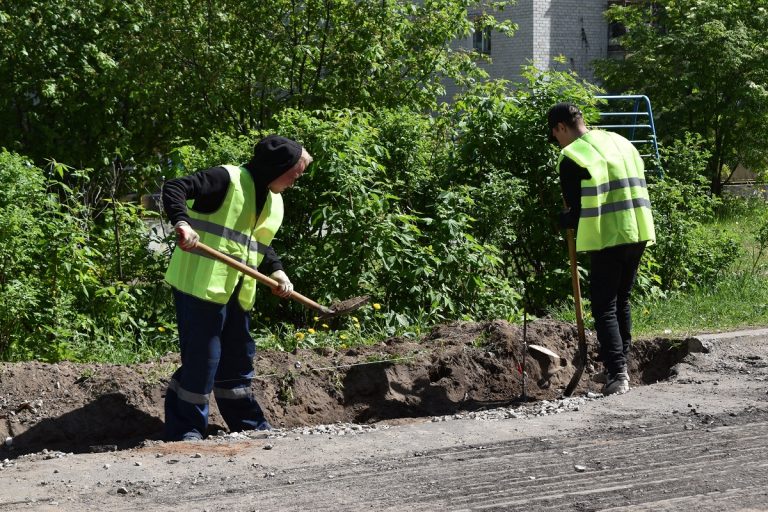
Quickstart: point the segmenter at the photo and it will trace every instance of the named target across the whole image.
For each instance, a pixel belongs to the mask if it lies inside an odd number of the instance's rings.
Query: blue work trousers
[[[599,354],[605,368],[610,375],[626,370],[631,342],[631,320],[630,295],[634,283],[641,258],[647,242],[641,242],[611,247],[590,253],[591,259],[590,287],[592,312],[599,345]]]
[[[230,431],[252,430],[265,430],[271,428],[251,391],[251,382],[254,376],[253,359],[255,352],[255,344],[249,332],[250,319],[248,313],[242,309],[237,300],[239,286],[225,305],[204,301],[174,289],[182,365],[172,376],[165,396],[165,435],[167,440],[177,440],[187,438],[205,437],[208,425],[209,397],[212,391],[218,407]]]

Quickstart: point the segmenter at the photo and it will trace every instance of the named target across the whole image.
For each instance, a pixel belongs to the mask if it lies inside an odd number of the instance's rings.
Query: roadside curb
[[[764,336],[768,337],[768,328],[760,328],[756,329],[742,330],[737,331],[718,333],[696,335],[686,339],[687,346],[689,352],[698,352],[709,353],[711,344],[720,341],[746,337],[757,337]]]

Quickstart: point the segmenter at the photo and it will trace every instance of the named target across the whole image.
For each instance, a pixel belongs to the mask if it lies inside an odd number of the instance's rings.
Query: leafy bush
[[[323,301],[368,293],[386,307],[376,321],[391,332],[422,322],[430,323],[451,318],[517,318],[524,286],[534,309],[540,311],[569,292],[567,253],[555,221],[560,199],[554,164],[557,151],[547,141],[545,113],[553,103],[567,98],[584,105],[588,114],[594,114],[592,89],[567,73],[540,73],[530,68],[525,83],[514,89],[503,80],[475,87],[431,116],[406,109],[382,109],[372,113],[352,109],[311,111],[286,110],[277,115],[272,130],[303,142],[316,161],[286,196],[286,222],[274,243],[297,287]],[[185,145],[174,152],[181,167],[189,170],[230,162],[245,162],[255,141],[265,133],[259,132],[246,137],[211,136],[203,149]],[[256,315],[260,318],[306,320],[308,314],[293,304],[276,300],[264,293]]]
[[[721,200],[710,193],[705,169],[709,154],[703,147],[704,143],[700,137],[688,134],[683,139],[661,148],[662,165],[667,177],[649,185],[658,242],[648,250],[655,262],[659,277],[659,283],[663,290],[676,290],[704,284],[711,284],[736,256],[740,250],[738,244],[729,236],[712,232],[711,228],[703,227],[713,221],[721,204]]]
[[[566,300],[571,292],[568,252],[556,219],[561,200],[555,165],[558,149],[547,142],[546,111],[557,101],[570,100],[582,105],[588,120],[595,119],[594,89],[568,73],[528,70],[521,85],[497,81],[475,86],[430,115],[404,108],[363,111],[355,109],[282,110],[268,129],[243,135],[215,133],[198,145],[181,142],[157,173],[170,177],[225,163],[241,163],[249,159],[254,143],[269,131],[300,140],[316,161],[286,196],[286,220],[274,244],[298,290],[323,303],[369,293],[380,307],[363,309],[354,317],[340,318],[321,328],[313,315],[293,302],[279,300],[262,287],[254,315],[255,325],[272,329],[266,345],[289,347],[299,343],[326,343],[333,332],[358,341],[395,334],[418,334],[425,326],[448,319],[520,319],[524,294],[530,313],[539,314]],[[0,191],[0,302],[0,357],[51,360],[64,358],[127,361],[175,348],[173,316],[169,290],[161,281],[168,255],[148,251],[147,211],[115,199],[118,178],[132,179],[131,168],[114,165],[112,178],[91,170],[76,170],[54,162],[43,170],[5,151],[0,156],[0,179],[15,185]],[[709,195],[702,177],[707,156],[698,139],[690,135],[661,152],[666,179],[648,179],[659,241],[644,258],[638,277],[639,289],[648,296],[713,282],[738,252],[734,240],[701,227],[715,218],[722,201]],[[275,331],[291,338],[291,343],[274,342]]]
[[[93,212],[82,192],[63,183],[65,177],[70,183],[85,184],[89,179],[89,171],[77,171],[53,162],[45,171],[32,165],[19,155],[3,151],[0,155],[0,179],[15,186],[5,188],[0,195],[0,331],[0,356],[4,359],[35,359],[49,361],[64,359],[132,359],[169,346],[170,336],[167,326],[170,322],[167,291],[160,288],[157,277],[165,261],[147,251],[148,235],[136,206],[110,205],[101,212]]]

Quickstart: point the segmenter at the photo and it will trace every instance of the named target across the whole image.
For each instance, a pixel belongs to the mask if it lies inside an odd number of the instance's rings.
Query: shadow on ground
[[[46,449],[77,453],[107,451],[130,448],[138,445],[147,439],[156,438],[161,433],[163,425],[162,421],[128,404],[126,396],[117,393],[102,395],[86,405],[55,418],[45,418],[13,439],[13,455],[17,456]]]

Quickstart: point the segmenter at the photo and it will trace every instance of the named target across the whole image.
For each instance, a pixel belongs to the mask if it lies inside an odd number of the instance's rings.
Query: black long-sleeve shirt
[[[568,229],[577,229],[581,207],[581,180],[592,178],[589,172],[586,168],[580,166],[574,161],[568,157],[564,157],[559,166],[559,175],[562,194],[568,210],[562,212],[560,216],[560,227]]]
[[[223,204],[230,182],[229,172],[223,167],[219,166],[200,171],[194,174],[170,180],[164,184],[162,194],[163,207],[172,224],[182,221],[191,222],[187,209],[187,200],[194,200],[192,207],[194,211],[205,214],[213,213]],[[270,245],[265,251],[263,259],[258,268],[260,272],[268,274],[283,269],[282,262]],[[243,166],[249,170],[256,186],[256,211],[260,212],[265,204],[268,190],[267,183],[261,183],[249,164]]]

